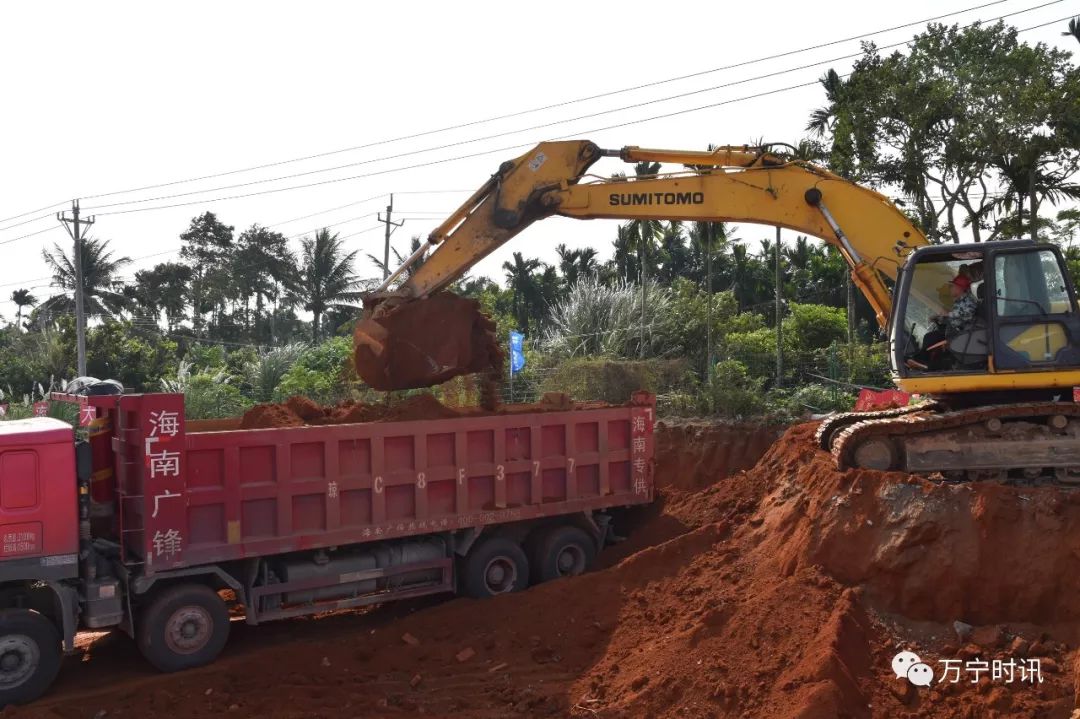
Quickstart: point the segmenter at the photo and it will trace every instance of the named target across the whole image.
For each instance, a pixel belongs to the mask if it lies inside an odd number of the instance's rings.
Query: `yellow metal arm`
[[[892,300],[884,278],[895,279],[901,259],[896,249],[929,244],[924,236],[885,196],[845,180],[811,163],[789,161],[752,147],[726,147],[708,152],[655,150],[630,147],[617,151],[604,151],[588,141],[542,143],[530,152],[508,163],[429,237],[426,249],[437,249],[393,294],[406,297],[423,297],[459,279],[471,266],[537,220],[554,214],[581,219],[645,219],[743,222],[779,226],[822,239],[839,250],[851,268],[854,282],[868,299],[883,327],[887,322]],[[690,169],[649,178],[606,178],[585,176],[587,169],[601,156],[617,156],[628,162],[651,161],[687,165]],[[380,290],[386,290],[404,266]]]

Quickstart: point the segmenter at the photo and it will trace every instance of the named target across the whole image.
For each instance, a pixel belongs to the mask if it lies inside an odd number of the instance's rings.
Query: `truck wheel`
[[[56,629],[50,620],[38,613],[23,609],[7,609],[0,611],[0,707],[10,704],[22,704],[36,699],[48,689],[58,673],[61,661],[61,641]]]
[[[538,583],[561,577],[580,575],[593,563],[596,552],[596,545],[590,536],[580,528],[572,526],[552,527],[541,536],[537,545],[533,568],[534,582]]]
[[[212,662],[222,651],[229,633],[229,616],[225,602],[212,590],[204,585],[186,584],[166,589],[153,600],[143,613],[137,635],[138,645],[145,658],[160,671],[171,672],[203,665]]]
[[[485,541],[473,548],[465,558],[462,569],[462,579],[465,594],[472,597],[481,598],[522,590],[528,586],[529,566],[525,553],[518,544],[506,538],[495,537]]]

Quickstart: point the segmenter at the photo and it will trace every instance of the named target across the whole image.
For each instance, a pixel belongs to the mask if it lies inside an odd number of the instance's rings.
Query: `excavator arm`
[[[726,221],[778,226],[820,238],[837,249],[850,266],[853,280],[869,301],[881,326],[887,324],[892,300],[886,281],[895,279],[906,250],[929,243],[923,234],[885,196],[844,179],[820,167],[768,152],[766,148],[724,147],[710,151],[672,151],[628,147],[618,151],[602,150],[589,141],[544,142],[529,152],[507,163],[430,235],[427,241],[365,301],[369,311],[357,330],[357,366],[366,381],[378,373],[385,388],[425,386],[415,361],[408,377],[394,378],[393,333],[388,326],[404,327],[401,305],[439,292],[464,275],[475,264],[536,221],[554,215],[583,219]],[[649,177],[604,177],[587,174],[590,167],[601,157],[618,157],[629,163],[644,161],[681,164],[683,170]],[[431,376],[452,377],[455,356],[429,363]],[[465,371],[476,371],[476,362],[459,361]],[[415,340],[409,343],[408,352],[420,349]],[[427,253],[425,262],[412,266]],[[459,356],[470,351],[457,347]]]

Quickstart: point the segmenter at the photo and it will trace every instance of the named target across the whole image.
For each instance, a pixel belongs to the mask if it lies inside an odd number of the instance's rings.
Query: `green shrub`
[[[771,391],[768,396],[768,405],[777,416],[793,420],[800,419],[811,413],[821,414],[836,411],[843,412],[852,410],[856,399],[856,395],[838,388],[816,383],[811,383],[792,389],[780,389]]]
[[[242,395],[238,388],[226,382],[218,381],[218,376],[207,374],[198,374],[190,377],[185,395],[185,414],[187,419],[212,419],[234,417],[239,415],[252,406],[253,402]]]
[[[293,395],[301,395],[320,403],[329,404],[351,396],[356,382],[352,359],[352,340],[347,337],[334,337],[305,350],[283,375],[274,392],[275,401],[281,401]]]
[[[764,379],[751,376],[743,364],[735,360],[724,360],[716,364],[712,381],[705,386],[706,400],[711,398],[714,413],[735,419],[764,414],[766,409]]]
[[[644,390],[659,394],[687,386],[688,364],[683,360],[652,360],[636,361],[581,358],[568,360],[559,364],[540,384],[540,392],[555,391],[564,392],[578,400],[600,400],[614,404],[627,402],[634,391]]]

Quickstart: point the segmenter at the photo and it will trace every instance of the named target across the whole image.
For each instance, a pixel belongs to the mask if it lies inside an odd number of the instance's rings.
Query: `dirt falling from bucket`
[[[358,323],[354,335],[354,361],[358,374],[368,385],[378,390],[399,390],[429,387],[461,375],[492,370],[500,371],[504,360],[504,353],[495,335],[495,323],[482,312],[477,301],[446,292],[439,292],[425,299],[410,301],[394,306],[378,306]]]

